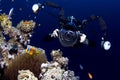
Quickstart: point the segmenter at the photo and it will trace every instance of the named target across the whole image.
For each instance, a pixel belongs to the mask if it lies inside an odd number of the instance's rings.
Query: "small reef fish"
[[[88,72],[88,77],[92,80],[93,78],[92,74]]]
[[[25,51],[26,53],[31,55],[35,52],[35,48],[29,45],[28,45],[26,50]]]
[[[11,8],[9,12],[8,17],[9,19],[13,19],[11,17],[13,13],[14,8]]]

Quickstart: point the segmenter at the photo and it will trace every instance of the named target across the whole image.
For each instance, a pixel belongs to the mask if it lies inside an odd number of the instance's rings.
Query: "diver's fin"
[[[54,3],[50,2],[49,3],[47,0],[46,5],[54,8],[60,8],[60,6]]]

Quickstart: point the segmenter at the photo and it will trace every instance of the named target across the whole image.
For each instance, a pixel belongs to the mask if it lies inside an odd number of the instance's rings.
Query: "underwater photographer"
[[[99,23],[102,34],[101,39],[101,47],[105,49],[103,50],[109,50],[111,48],[111,44],[109,40],[108,42],[106,38],[107,34],[107,27],[105,22],[102,17],[98,16],[92,15],[87,19],[80,21],[73,16],[71,16],[65,17],[64,14],[64,9],[58,5],[54,3],[50,2],[45,2],[41,4],[40,3],[34,4],[32,8],[33,12],[36,13],[40,10],[43,10],[46,6],[54,8],[59,10],[59,13],[57,17],[59,20],[59,28],[54,30],[53,32],[49,34],[49,37],[52,38],[58,38],[60,43],[61,43],[62,46],[67,47],[73,47],[78,46],[82,44],[84,44],[90,46],[94,44],[93,42],[88,39],[86,34],[84,33],[83,32],[84,26],[85,28],[87,24],[88,25],[91,22],[95,21],[99,21],[97,22]]]

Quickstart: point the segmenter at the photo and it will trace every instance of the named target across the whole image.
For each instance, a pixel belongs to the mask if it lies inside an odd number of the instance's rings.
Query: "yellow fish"
[[[35,53],[35,48],[29,45],[28,45],[26,50],[25,50],[27,54],[33,55],[34,51]]]
[[[27,45],[27,50],[26,48],[25,52],[30,55],[36,54],[40,54],[41,53],[41,49],[40,51],[39,49],[29,45]]]

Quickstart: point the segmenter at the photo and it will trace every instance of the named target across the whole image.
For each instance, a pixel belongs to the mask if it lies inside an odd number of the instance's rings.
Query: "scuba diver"
[[[66,18],[64,15],[64,9],[58,5],[54,3],[50,2],[44,2],[43,4],[37,3],[39,4],[34,4],[32,8],[35,13],[40,9],[40,10],[44,8],[45,8],[45,6],[51,7],[59,10],[60,11],[58,16],[57,18],[59,19],[60,29],[55,29],[51,35],[50,33],[50,37],[57,38],[58,38],[60,43],[61,43],[62,46],[67,47],[73,47],[78,45],[81,44],[91,45],[90,40],[87,39],[87,35],[82,32],[83,28],[90,22],[96,21],[96,20],[98,21],[101,28],[101,30],[103,34],[101,40],[102,38],[101,45],[105,50],[109,50],[111,46],[111,43],[109,41],[105,41],[106,36],[106,32],[107,28],[106,24],[102,17],[93,15],[91,16],[86,20],[84,20],[81,22],[74,17],[75,16],[70,16]]]

